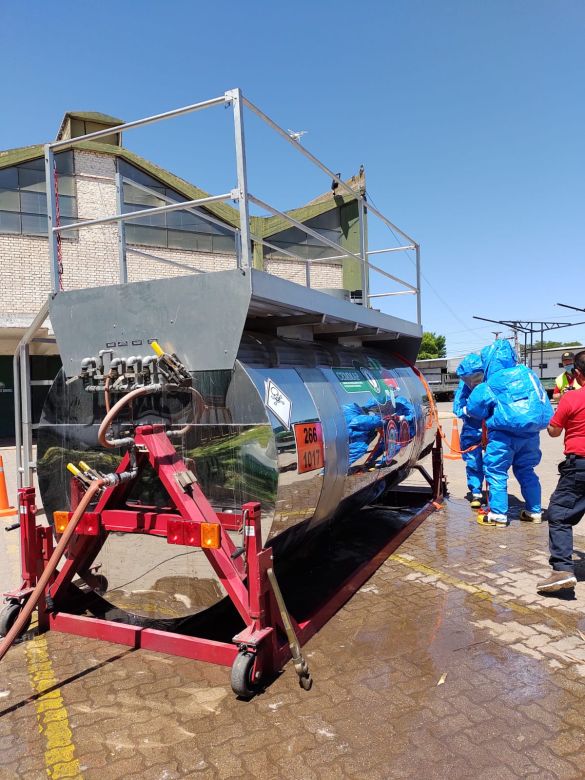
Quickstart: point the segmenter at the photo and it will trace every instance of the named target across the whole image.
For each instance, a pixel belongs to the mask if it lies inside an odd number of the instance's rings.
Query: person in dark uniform
[[[574,588],[577,582],[572,559],[573,549],[573,528],[582,518],[585,513],[585,392],[569,391],[561,396],[557,409],[548,426],[548,432],[551,437],[558,437],[565,430],[565,460],[559,464],[559,482],[550,500],[548,512],[549,532],[550,562],[553,570],[550,576],[537,584],[537,590],[542,593]],[[581,388],[585,385],[585,350],[576,354],[574,371],[576,380]]]

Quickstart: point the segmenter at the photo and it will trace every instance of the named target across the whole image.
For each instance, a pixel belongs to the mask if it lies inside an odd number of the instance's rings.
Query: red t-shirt
[[[565,429],[565,454],[573,454],[585,457],[585,386],[578,390],[566,391],[561,397],[556,411],[549,425]]]

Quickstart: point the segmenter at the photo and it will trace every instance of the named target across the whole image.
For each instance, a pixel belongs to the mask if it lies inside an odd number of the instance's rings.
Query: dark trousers
[[[560,478],[556,488],[550,500],[548,511],[550,563],[554,571],[565,571],[574,572],[574,565],[572,560],[573,546],[573,528],[582,518],[585,513],[585,458],[579,458],[569,455],[558,467]]]

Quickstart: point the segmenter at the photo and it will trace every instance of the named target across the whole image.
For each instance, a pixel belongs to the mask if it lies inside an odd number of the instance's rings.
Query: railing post
[[[119,282],[123,284],[128,283],[128,275],[126,249],[125,222],[121,219],[118,223],[118,246],[119,268]],[[116,192],[117,213],[122,215],[124,202],[123,193],[123,178],[121,172],[117,169],[115,174]]]
[[[30,371],[29,348],[27,343],[20,347],[20,373],[21,407],[21,421],[23,452],[22,462],[24,487],[29,487],[33,485],[32,434],[32,415],[30,385]]]
[[[363,197],[358,197],[358,204],[359,225],[360,239],[360,254],[362,261],[361,275],[362,281],[362,306],[370,308],[369,293],[369,271],[367,249],[367,240],[366,221],[365,202]]]
[[[240,228],[241,238],[241,267],[245,269],[250,268],[252,264],[248,194],[243,112],[244,108],[241,90],[237,88],[226,93],[226,99],[230,99],[232,103],[234,116],[235,144],[237,176],[237,183],[239,195]]]
[[[417,299],[417,324],[420,325],[422,324],[421,295],[421,276],[420,253],[420,246],[417,242],[415,245],[416,255],[416,277]]]
[[[47,209],[48,246],[52,292],[59,292],[60,288],[60,281],[58,251],[58,238],[57,233],[53,232],[56,218],[55,171],[55,159],[54,154],[49,144],[45,144],[45,181],[46,187]]]
[[[23,488],[22,448],[22,423],[21,418],[22,408],[20,378],[20,349],[17,349],[14,355],[13,362],[14,405],[15,431],[15,454],[17,477],[17,488]]]

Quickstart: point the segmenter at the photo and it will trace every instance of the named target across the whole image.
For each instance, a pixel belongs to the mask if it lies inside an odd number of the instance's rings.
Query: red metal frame
[[[278,671],[290,657],[290,649],[281,630],[282,622],[266,571],[272,566],[272,549],[262,547],[260,503],[251,502],[243,505],[241,513],[215,512],[168,437],[162,425],[136,428],[136,462],[139,471],[149,463],[168,492],[169,506],[162,508],[138,506],[126,502],[130,486],[127,482],[104,490],[92,511],[84,514],[73,537],[65,562],[53,578],[39,607],[39,627],[230,666],[241,649],[256,654],[254,676],[258,678]],[[109,532],[137,533],[165,537],[168,543],[202,546],[201,528],[204,523],[220,524],[220,543],[217,549],[202,548],[245,624],[245,628],[228,643],[72,614],[60,608],[67,604],[69,585],[76,574],[87,575]],[[433,497],[388,544],[350,576],[330,599],[319,607],[309,618],[298,623],[291,618],[300,643],[308,641],[363,584],[399,545],[438,507],[443,494],[441,443],[439,435],[433,454]],[[19,501],[23,582],[21,589],[5,597],[24,601],[36,583],[53,550],[52,528],[36,525],[35,488],[19,489]],[[228,532],[242,529],[244,551],[236,550]],[[118,473],[131,467],[128,453],[118,466]]]

